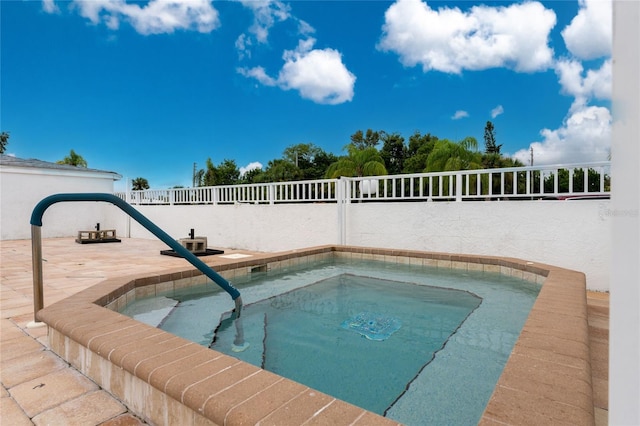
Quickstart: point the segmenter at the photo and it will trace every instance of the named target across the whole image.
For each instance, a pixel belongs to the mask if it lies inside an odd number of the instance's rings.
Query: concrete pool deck
[[[93,424],[98,425],[145,424],[128,410],[122,403],[72,367],[50,349],[47,337],[47,327],[27,329],[26,324],[33,319],[33,299],[30,240],[0,241],[2,281],[0,307],[2,314],[0,350],[0,372],[2,383],[2,419],[11,425],[30,424]],[[148,273],[152,276],[190,267],[183,259],[159,255],[159,251],[166,247],[159,241],[123,239],[122,243],[85,245],[75,244],[73,238],[43,239],[44,277],[44,297],[45,307],[79,293],[105,280]],[[607,422],[608,354],[608,294],[587,293],[588,330],[589,378],[594,408],[584,407],[581,412],[586,415],[591,412],[596,424],[603,425]],[[552,384],[562,390],[573,385],[575,378],[559,374],[556,382]],[[205,259],[213,266],[239,260],[213,256]],[[559,394],[557,404],[566,406],[569,424],[573,407]],[[226,254],[251,254],[253,258],[267,255],[226,250]],[[482,418],[485,424],[499,422],[490,414]],[[504,405],[508,398],[496,406],[498,410],[509,411]],[[562,363],[573,362],[569,354],[564,353]],[[505,423],[519,424],[517,415]],[[522,407],[513,405],[513,409],[522,411]],[[290,424],[295,424],[294,419],[288,418]],[[528,332],[535,335],[535,327]]]

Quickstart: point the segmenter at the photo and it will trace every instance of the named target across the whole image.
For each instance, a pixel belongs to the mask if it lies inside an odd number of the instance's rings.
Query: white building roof
[[[51,171],[55,174],[71,175],[75,175],[79,174],[96,177],[109,177],[114,180],[120,180],[123,176],[114,172],[63,164],[54,163],[35,159],[24,159],[7,155],[0,155],[0,168],[5,169],[23,169],[27,173],[30,171],[35,173],[47,171]]]

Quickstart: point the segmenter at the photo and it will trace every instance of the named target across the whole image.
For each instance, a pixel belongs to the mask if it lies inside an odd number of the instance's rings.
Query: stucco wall
[[[338,207],[334,204],[313,204],[257,205],[237,204],[233,205],[160,206],[133,206],[139,211],[175,239],[187,237],[192,227],[197,235],[207,236],[209,247],[226,247],[268,252],[280,251],[326,244],[335,244],[338,240]],[[151,238],[150,233],[133,221],[130,225],[130,236],[134,238]]]
[[[546,263],[587,273],[587,285],[594,290],[608,290],[611,247],[609,235],[611,231],[609,200],[584,200],[580,201],[520,201],[443,203],[437,202],[413,203],[350,204],[347,209],[346,243],[353,245],[484,255],[514,257],[536,262]]]
[[[30,219],[33,209],[39,201],[52,194],[74,192],[113,192],[113,179],[106,176],[100,177],[90,175],[86,176],[74,176],[62,175],[45,171],[35,173],[29,169],[27,174],[15,169],[10,171],[3,168],[0,179],[0,240],[27,239],[31,237]],[[93,230],[97,222],[101,224],[101,229],[107,229],[114,225],[106,218],[112,216],[109,212],[110,208],[102,203],[84,203],[77,202],[55,204],[47,209],[43,217],[42,238],[76,236],[78,230]]]
[[[261,251],[280,251],[325,244],[339,244],[343,242],[350,245],[515,257],[581,271],[587,273],[587,283],[590,289],[603,291],[608,290],[611,249],[610,200],[577,201],[426,202],[410,203],[357,203],[345,205],[344,230],[340,225],[342,221],[337,204],[160,206],[134,206],[142,213],[176,239],[186,237],[192,227],[198,235],[208,236],[209,247],[225,247]],[[136,238],[152,238],[151,234],[133,222],[130,226],[130,236]],[[119,229],[126,229],[125,217],[120,213]]]

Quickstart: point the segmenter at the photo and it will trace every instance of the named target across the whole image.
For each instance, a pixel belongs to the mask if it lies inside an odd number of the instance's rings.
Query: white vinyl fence
[[[332,179],[184,188],[122,192],[116,194],[131,204],[138,205],[232,204],[329,203],[373,200],[386,201],[438,200],[455,201],[480,201],[504,199],[524,200],[541,199],[559,199],[583,197],[608,197],[610,190],[610,162],[595,162],[579,164],[475,170],[362,177],[343,177],[339,179]]]

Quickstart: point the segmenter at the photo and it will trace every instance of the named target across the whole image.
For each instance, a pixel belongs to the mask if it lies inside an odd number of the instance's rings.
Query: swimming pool
[[[477,424],[537,295],[541,285],[495,273],[451,270],[376,262],[336,259],[276,273],[254,273],[242,279],[234,279],[234,284],[242,291],[245,307],[241,320],[245,341],[251,345],[242,352],[234,352],[235,328],[228,311],[228,296],[212,286],[167,291],[152,299],[139,299],[121,311],[137,319],[188,339],[213,348],[306,384],[314,388],[406,424]],[[362,313],[373,313],[398,320],[402,326],[382,341],[363,339],[358,333],[340,326]],[[281,334],[290,334],[295,342],[309,336],[307,351],[287,347],[279,350]],[[348,355],[322,367],[301,368],[300,364],[308,365],[312,355],[321,360],[331,353]],[[342,370],[342,380],[331,378],[324,371],[337,369],[336,364],[353,366]],[[365,300],[338,292],[362,286]],[[301,354],[290,361],[290,366],[281,371],[279,356]],[[445,320],[444,307],[454,304],[456,313],[451,321]],[[289,311],[296,306],[301,317],[281,317],[281,311]],[[324,387],[332,382],[339,384],[333,390]],[[393,388],[390,395],[379,390],[386,387]],[[351,377],[344,376],[344,371],[353,372]]]

